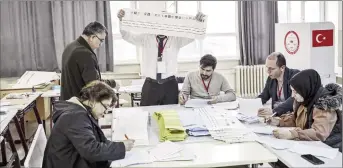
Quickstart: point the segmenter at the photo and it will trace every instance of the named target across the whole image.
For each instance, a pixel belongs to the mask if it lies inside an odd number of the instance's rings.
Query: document
[[[187,108],[200,108],[204,107],[209,106],[208,101],[211,101],[208,99],[188,99],[190,100],[186,101],[185,106]]]
[[[243,114],[251,116],[257,116],[258,109],[263,107],[262,102],[260,98],[256,98],[258,99],[238,99],[239,103],[239,111],[242,115]]]
[[[297,141],[289,140],[279,139],[271,137],[261,136],[257,138],[257,142],[258,142],[271,147],[275,149],[280,150],[288,149],[294,146],[296,142]]]
[[[331,159],[334,159],[337,155],[339,151],[338,152],[338,148],[324,147],[320,147],[313,145],[308,145],[301,143],[296,143],[294,146],[289,149],[289,151],[300,154],[301,155],[306,154],[310,154],[316,156],[323,157]]]
[[[170,141],[166,141],[164,142],[159,144],[155,147],[149,150],[149,154],[153,157],[155,161],[166,161],[185,160],[193,160],[195,157],[195,155],[188,149],[181,145],[179,145]]]
[[[201,22],[197,21],[194,16],[173,13],[159,12],[160,13],[155,12],[145,11],[134,9],[129,9],[125,8],[127,9],[122,9],[125,11],[125,15],[120,23],[120,26],[122,30],[138,33],[155,34],[162,34],[168,36],[183,37],[195,39],[195,38],[199,39],[203,39],[205,37],[207,24],[207,16],[205,16]]]
[[[239,103],[238,101],[234,101],[232,102],[226,102],[214,104],[212,106],[216,108],[221,108],[227,110],[237,110],[239,107]]]
[[[140,150],[142,151],[130,151],[126,152],[125,157],[124,159],[117,160],[112,162],[110,167],[124,167],[132,165],[142,164],[146,164],[151,163],[154,161],[153,157],[150,155],[149,155],[148,151],[144,150]]]
[[[135,139],[135,146],[142,146],[149,145],[148,130],[148,112],[146,111],[138,111],[134,108],[133,111],[125,111],[121,112],[120,110],[116,111],[116,118],[113,131],[114,137],[113,141],[118,141],[125,140],[125,134],[131,139]]]

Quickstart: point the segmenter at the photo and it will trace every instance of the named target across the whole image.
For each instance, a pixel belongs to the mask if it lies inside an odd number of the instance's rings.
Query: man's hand
[[[200,12],[198,12],[195,18],[196,18],[197,21],[202,22],[204,17],[206,16],[202,13]]]
[[[258,110],[258,115],[256,116],[261,117],[271,116],[273,113],[271,108],[261,108],[259,109]]]
[[[122,9],[121,8],[118,12],[117,16],[121,22],[122,18],[123,17],[125,16],[125,11]]]
[[[217,97],[212,97],[212,98],[209,102],[208,100],[208,104],[216,104],[218,101]]]
[[[124,144],[126,152],[127,151],[129,151],[133,148],[135,140],[130,139],[128,140],[124,140],[122,141]]]
[[[180,105],[184,105],[188,99],[187,96],[186,96],[181,93],[179,96],[179,101]]]

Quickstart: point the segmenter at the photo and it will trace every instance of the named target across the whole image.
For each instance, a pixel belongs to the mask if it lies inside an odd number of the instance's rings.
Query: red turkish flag
[[[315,47],[332,46],[333,46],[333,29],[329,29],[331,30],[313,30],[312,33],[312,46]]]

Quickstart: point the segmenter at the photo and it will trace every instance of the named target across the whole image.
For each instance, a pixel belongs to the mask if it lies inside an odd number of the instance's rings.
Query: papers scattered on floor
[[[320,147],[313,145],[309,145],[298,143],[296,143],[296,144],[292,146],[289,150],[289,151],[300,154],[301,155],[306,154],[310,154],[316,156],[323,157],[331,159],[333,159],[337,156],[338,152],[338,148],[324,147]]]

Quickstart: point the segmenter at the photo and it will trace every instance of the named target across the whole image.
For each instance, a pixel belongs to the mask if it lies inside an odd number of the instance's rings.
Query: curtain
[[[278,21],[277,2],[275,1],[238,1],[238,13],[239,35],[240,57],[240,65],[251,65],[264,64],[266,57],[275,50],[275,25]]]
[[[0,2],[0,17],[1,21],[0,28],[0,66],[0,77],[15,77],[20,76],[26,71],[54,71],[59,72],[61,69],[62,54],[65,46],[77,38],[82,32],[84,27],[89,23],[93,21],[97,21],[104,24],[108,30],[108,35],[103,46],[96,50],[101,71],[113,71],[113,41],[109,1],[50,1],[46,2],[40,1],[18,1],[16,2]]]

